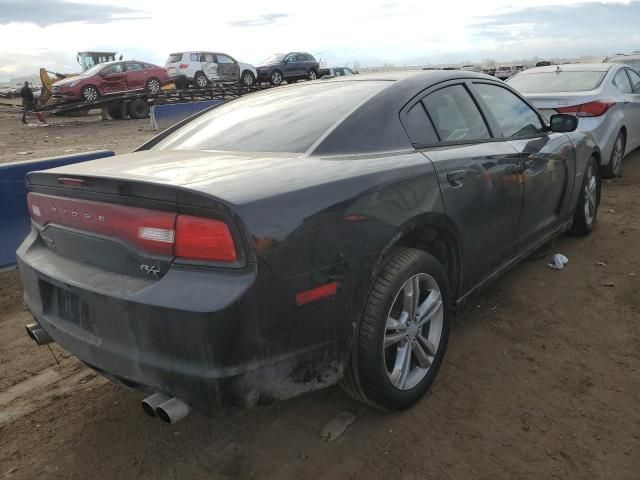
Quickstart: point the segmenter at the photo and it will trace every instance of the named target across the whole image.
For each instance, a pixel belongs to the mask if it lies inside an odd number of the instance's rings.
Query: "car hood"
[[[365,159],[356,160],[332,157],[307,156],[296,153],[215,152],[178,150],[146,150],[60,167],[45,171],[53,174],[120,179],[173,186],[202,192],[235,204],[241,204],[291,191],[313,187],[324,183],[376,172],[391,171],[401,166],[382,155],[373,155]],[[424,162],[424,157],[419,156],[410,163]]]
[[[75,77],[71,77],[59,80],[53,83],[53,86],[63,86],[68,85],[74,82],[77,82],[84,79],[84,77],[78,76],[73,76]]]
[[[273,62],[275,63],[261,64],[256,66],[255,68],[258,69],[267,69],[274,66],[279,64],[279,62]]]

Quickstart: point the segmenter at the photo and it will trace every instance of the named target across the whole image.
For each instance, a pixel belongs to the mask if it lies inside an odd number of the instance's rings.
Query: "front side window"
[[[634,71],[629,69],[626,70],[629,76],[631,82],[632,88],[632,93],[636,94],[640,93],[640,75]]]
[[[298,61],[297,59],[297,55],[293,54],[292,54],[288,56],[287,56],[285,60],[286,63],[292,63]]]
[[[441,141],[448,142],[490,139],[490,134],[486,124],[480,112],[464,86],[460,85],[453,85],[439,90],[428,95],[423,101],[434,123]]]
[[[235,62],[229,56],[221,54],[218,54],[217,57],[218,63],[221,64],[232,64]]]
[[[229,102],[193,120],[158,143],[153,149],[263,152],[281,152],[304,153],[333,126],[364,101],[388,86],[390,82],[380,81],[363,81],[359,82],[315,82],[295,88],[280,88],[245,96]]]
[[[123,71],[123,67],[122,63],[118,63],[105,68],[104,72],[105,74],[109,74],[122,73]]]
[[[623,68],[616,73],[613,79],[613,83],[616,88],[623,93],[632,93],[632,88],[628,77]]]
[[[540,119],[533,109],[517,96],[505,88],[490,84],[476,83],[475,88],[486,105],[487,108],[495,118],[501,130],[504,137],[511,138],[525,137],[535,135],[543,131],[544,127]]]

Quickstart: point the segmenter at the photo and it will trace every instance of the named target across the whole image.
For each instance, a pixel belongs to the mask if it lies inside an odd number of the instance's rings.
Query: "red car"
[[[78,76],[67,78],[54,83],[52,87],[53,97],[68,100],[83,100],[91,102],[96,100],[99,96],[116,93],[139,90],[145,90],[151,93],[158,93],[162,86],[170,82],[166,69],[161,67],[144,62],[131,60],[133,61],[116,61],[102,63],[88,69]]]

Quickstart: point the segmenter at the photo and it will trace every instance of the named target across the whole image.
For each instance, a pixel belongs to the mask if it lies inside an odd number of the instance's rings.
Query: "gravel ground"
[[[338,387],[250,410],[220,410],[212,419],[195,414],[173,427],[145,417],[139,404],[142,395],[114,385],[92,373],[59,348],[36,347],[23,330],[30,317],[21,303],[20,285],[16,270],[0,274],[0,479],[175,479],[296,478],[357,479],[593,479],[638,480],[640,469],[640,231],[640,155],[637,151],[624,161],[624,177],[605,183],[597,230],[588,238],[561,237],[553,252],[562,252],[570,261],[563,271],[549,269],[546,258],[526,261],[474,299],[467,312],[456,319],[444,365],[429,395],[409,410],[399,413],[379,412],[348,399]],[[146,121],[101,122],[94,116],[71,120],[53,119],[49,127],[23,127],[11,107],[0,107],[0,128],[2,132],[0,161],[16,160],[16,152],[31,151],[29,158],[63,153],[67,149],[115,148],[119,152],[128,151],[152,135]],[[326,441],[319,436],[323,426],[345,411],[357,418],[336,441]]]

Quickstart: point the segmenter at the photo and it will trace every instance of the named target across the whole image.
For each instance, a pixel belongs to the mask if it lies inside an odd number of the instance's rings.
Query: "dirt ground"
[[[0,99],[0,163],[20,161],[94,150],[108,149],[120,153],[131,151],[155,134],[150,128],[150,119],[135,120],[101,121],[101,110],[93,110],[85,117],[76,117],[46,116],[47,124],[42,124],[34,117],[28,116],[29,125],[24,125],[20,122],[22,113],[19,99]]]
[[[408,411],[387,414],[351,401],[338,387],[250,410],[221,410],[213,419],[194,414],[172,427],[144,415],[139,403],[143,395],[111,384],[86,369],[58,347],[38,347],[27,337],[23,326],[31,320],[21,301],[20,285],[15,270],[0,274],[0,479],[246,479],[482,479],[577,479],[638,480],[640,474],[640,226],[640,152],[625,159],[624,177],[605,183],[597,230],[588,238],[561,237],[553,251],[565,254],[570,262],[562,272],[547,267],[548,257],[525,262],[481,294],[455,322],[448,350],[439,378],[429,395]],[[146,121],[99,122],[96,118],[51,121],[50,127],[22,127],[15,113],[0,111],[0,161],[10,161],[18,151],[33,151],[33,157],[63,153],[64,149],[114,148],[119,152],[131,149],[151,135]],[[352,412],[358,418],[337,441],[325,441],[318,435],[323,426],[341,412]]]

